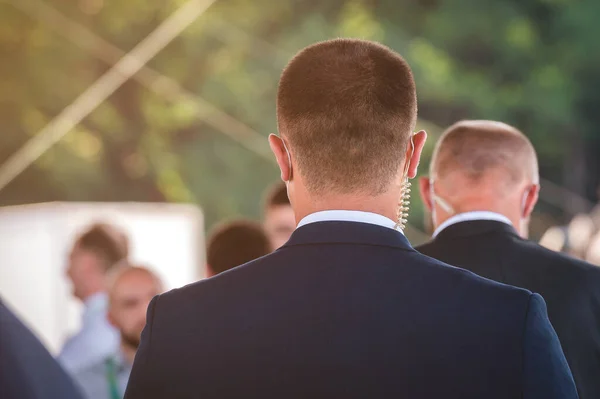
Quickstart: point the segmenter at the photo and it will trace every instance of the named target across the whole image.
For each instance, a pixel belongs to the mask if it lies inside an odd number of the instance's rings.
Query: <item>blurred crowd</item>
[[[101,222],[90,225],[80,233],[72,244],[67,263],[66,274],[72,285],[72,295],[83,304],[80,331],[67,338],[57,358],[58,363],[71,378],[75,386],[74,390],[81,393],[85,399],[120,399],[124,395],[135,356],[146,321],[146,313],[151,299],[164,291],[163,283],[150,265],[138,265],[130,261],[130,240],[126,233],[113,225]],[[295,217],[288,198],[285,184],[280,181],[267,190],[264,200],[263,223],[242,219],[224,222],[216,226],[207,241],[206,254],[206,265],[207,277],[212,277],[267,254],[283,245],[289,238],[296,226]],[[52,384],[48,381],[43,381],[49,388]],[[39,349],[49,354],[36,342]],[[0,361],[6,360],[1,353]],[[12,392],[6,392],[8,398]]]
[[[73,244],[69,255],[66,273],[73,286],[73,294],[83,305],[80,330],[66,340],[57,359],[73,380],[86,399],[115,399],[123,397],[136,353],[146,321],[146,311],[152,298],[164,291],[163,283],[150,266],[133,264],[130,260],[129,237],[115,226],[105,223],[95,223],[80,233]],[[264,219],[262,224],[253,221],[240,219],[222,223],[215,228],[208,240],[206,251],[206,263],[207,277],[211,277],[268,254],[285,243],[295,229],[296,224],[284,183],[278,183],[268,190],[264,203]]]
[[[572,256],[600,266],[600,202],[588,213],[581,213],[577,215],[565,226],[557,226],[549,228],[544,234],[540,240],[540,244],[550,249],[567,253]],[[598,191],[600,197],[600,188]]]
[[[129,241],[126,234],[110,224],[96,223],[81,233],[74,242],[69,257],[67,274],[72,283],[74,296],[84,304],[81,330],[75,335],[67,339],[58,357],[60,363],[79,386],[87,399],[114,399],[123,397],[136,353],[146,321],[146,311],[153,297],[163,292],[163,284],[149,266],[132,264],[129,260]],[[208,240],[206,251],[206,263],[207,277],[211,277],[265,255],[284,244],[295,229],[295,218],[287,196],[285,184],[277,183],[268,191],[264,203],[264,219],[262,224],[253,221],[240,219],[222,223],[215,228]]]

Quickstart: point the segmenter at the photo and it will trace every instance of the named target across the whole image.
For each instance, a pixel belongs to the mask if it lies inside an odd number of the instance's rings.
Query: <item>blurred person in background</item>
[[[586,261],[587,261],[597,266],[600,266],[600,229],[596,234],[590,241],[586,254]]]
[[[289,239],[296,227],[296,222],[293,210],[288,197],[286,186],[284,182],[277,182],[269,191],[265,202],[264,211],[264,228],[272,244],[272,250],[277,249],[284,245]]]
[[[208,277],[211,277],[240,265],[261,257],[271,252],[271,244],[261,225],[255,222],[242,220],[224,224],[216,229],[209,239],[207,250],[207,263]]]
[[[596,194],[598,201],[596,205],[593,208],[590,213],[590,215],[596,226],[600,229],[600,187],[599,185],[596,191]]]
[[[109,297],[108,320],[119,332],[121,338],[119,349],[103,359],[80,370],[74,374],[76,380],[82,388],[87,399],[121,399],[125,391],[136,352],[140,343],[141,333],[145,325],[148,305],[152,298],[163,291],[163,286],[160,280],[150,269],[138,266],[122,265],[112,272],[109,285]]]
[[[490,281],[415,252],[401,231],[405,221],[405,192],[408,179],[414,178],[426,136],[424,130],[413,135],[417,116],[416,86],[409,66],[397,53],[377,43],[351,39],[337,39],[311,45],[297,54],[286,67],[280,79],[277,98],[277,119],[280,136],[268,136],[299,226],[286,244],[275,252],[222,274],[155,297],[149,305],[148,318],[126,392],[126,399],[184,398],[402,398],[421,399],[514,398],[575,399],[577,393],[560,345],[545,313],[544,299],[525,290]]]
[[[81,330],[66,341],[58,358],[63,365],[69,372],[74,373],[103,359],[118,347],[119,337],[118,333],[108,322],[106,315],[108,300],[106,292],[106,275],[118,263],[127,259],[129,246],[127,237],[121,232],[112,226],[102,223],[98,223],[91,226],[77,238],[70,253],[67,274],[72,283],[74,296],[82,302],[84,307]]]
[[[82,393],[68,375],[51,355],[44,346],[24,324],[0,301],[0,399],[83,399]]]
[[[484,277],[541,294],[546,301],[549,317],[558,335],[582,399],[600,398],[600,269],[589,264],[550,250],[523,238],[527,223],[538,198],[539,184],[537,155],[531,143],[520,131],[506,124],[490,121],[462,121],[450,127],[437,142],[431,162],[429,178],[423,177],[420,181],[421,195],[426,206],[432,212],[435,229],[433,241],[415,249],[429,256],[471,271]]]

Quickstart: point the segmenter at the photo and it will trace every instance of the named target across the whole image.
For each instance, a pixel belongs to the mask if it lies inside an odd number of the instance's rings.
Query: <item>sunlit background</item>
[[[162,203],[187,204],[201,225],[194,236],[200,270],[204,235],[215,223],[238,216],[260,219],[263,193],[280,175],[268,150],[267,135],[276,131],[275,104],[277,82],[283,66],[296,51],[313,42],[336,37],[356,37],[381,41],[403,55],[413,67],[419,98],[419,126],[430,133],[420,172],[426,174],[433,143],[444,128],[462,118],[496,119],[519,127],[532,141],[539,155],[542,191],[532,222],[530,237],[551,247],[600,264],[600,209],[597,205],[600,183],[600,52],[598,48],[600,1],[539,0],[382,0],[274,1],[268,0],[164,1],[130,0],[0,0],[0,206],[54,202],[69,203]],[[407,233],[414,245],[428,239],[428,219],[418,195],[414,192]],[[35,273],[40,264],[32,265],[3,239],[12,230],[3,229],[0,255],[12,253],[11,263],[0,268],[22,267]],[[59,277],[65,254],[59,251],[53,259]],[[29,251],[35,251],[38,240],[24,236]],[[203,277],[199,271],[188,279]]]

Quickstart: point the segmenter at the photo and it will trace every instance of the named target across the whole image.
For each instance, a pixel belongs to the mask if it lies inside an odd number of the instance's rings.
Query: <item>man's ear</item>
[[[431,213],[433,206],[433,200],[431,197],[431,190],[430,186],[431,182],[428,176],[424,176],[419,178],[419,183],[420,195],[425,206]]]
[[[523,210],[523,218],[527,218],[531,215],[538,200],[540,187],[537,183],[531,187],[527,193],[525,198],[525,202]]]
[[[412,136],[412,140],[413,146],[409,145],[406,152],[405,159],[410,162],[408,170],[408,178],[412,179],[417,175],[417,171],[420,160],[421,154],[426,141],[427,136],[426,132],[422,130],[418,132]]]
[[[270,147],[276,158],[276,160],[281,172],[281,179],[286,182],[291,180],[292,167],[291,162],[291,156],[288,152],[283,141],[283,139],[274,134],[270,134],[268,139]]]

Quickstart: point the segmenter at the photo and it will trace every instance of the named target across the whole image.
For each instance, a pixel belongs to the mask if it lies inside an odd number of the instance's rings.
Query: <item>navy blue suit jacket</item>
[[[424,254],[472,271],[477,274],[503,283],[525,288],[542,295],[547,304],[549,317],[556,331],[571,369],[581,398],[586,399],[600,399],[600,268],[565,255],[551,251],[519,236],[512,226],[496,221],[482,220],[457,223],[450,226],[442,231],[433,241],[418,248]]]
[[[287,244],[272,254],[212,278],[155,297],[149,306],[147,322],[126,393],[125,399],[180,398],[368,398],[511,398],[568,399],[577,397],[573,380],[556,336],[548,320],[543,298],[525,290],[497,283],[429,258],[415,251],[401,233],[381,226],[351,222],[321,222],[303,226],[296,230]]]
[[[82,394],[71,379],[41,343],[5,305],[0,300],[0,399],[83,399]]]

